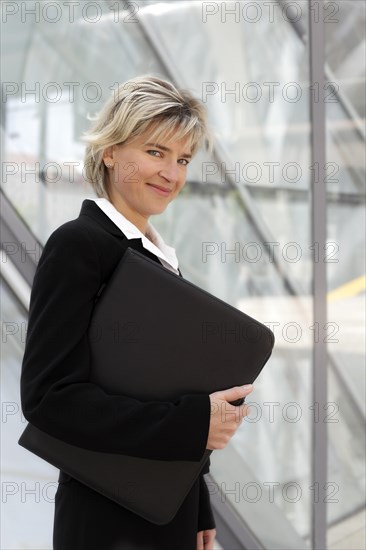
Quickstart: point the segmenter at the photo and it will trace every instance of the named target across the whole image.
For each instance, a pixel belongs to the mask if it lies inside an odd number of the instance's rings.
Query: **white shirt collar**
[[[148,223],[147,230],[148,238],[130,221],[118,211],[110,201],[105,198],[88,198],[88,200],[93,200],[101,209],[122,232],[129,239],[141,238],[144,247],[158,257],[162,264],[178,274],[178,260],[174,248],[167,245],[164,241],[162,237],[149,221]]]

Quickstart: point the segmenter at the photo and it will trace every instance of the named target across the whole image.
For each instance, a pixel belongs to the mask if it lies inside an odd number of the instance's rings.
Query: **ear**
[[[105,163],[107,164],[108,162],[113,161],[113,146],[108,146],[104,151],[102,157]]]

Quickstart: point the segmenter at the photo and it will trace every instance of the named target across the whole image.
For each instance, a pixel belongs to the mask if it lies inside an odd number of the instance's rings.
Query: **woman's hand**
[[[209,395],[211,404],[211,412],[209,432],[206,448],[210,450],[222,449],[227,445],[248,412],[249,406],[244,404],[237,407],[229,403],[246,396],[252,391],[253,385],[246,385],[244,386],[237,386],[226,390],[215,392]]]
[[[211,529],[209,530],[201,531],[197,533],[197,550],[213,550],[214,546],[214,541],[216,534],[216,529]]]

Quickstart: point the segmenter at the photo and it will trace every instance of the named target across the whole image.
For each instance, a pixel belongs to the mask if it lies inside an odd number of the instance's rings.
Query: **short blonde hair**
[[[201,146],[205,145],[207,150],[212,150],[213,138],[207,124],[207,111],[203,104],[186,90],[176,88],[173,84],[156,76],[145,75],[127,81],[116,89],[109,100],[98,114],[92,127],[82,138],[87,143],[84,160],[84,165],[86,178],[98,197],[109,198],[107,189],[108,177],[108,172],[103,161],[103,153],[106,148],[114,145],[121,144],[144,133],[147,129],[152,128],[150,140],[158,142],[161,136],[173,139],[187,138],[193,156]]]

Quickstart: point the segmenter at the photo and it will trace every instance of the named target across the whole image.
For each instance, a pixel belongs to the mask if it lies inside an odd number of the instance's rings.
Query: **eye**
[[[187,166],[189,163],[190,162],[186,159],[179,159],[178,163],[179,162],[181,163],[185,166]],[[182,161],[184,162],[181,162]]]
[[[149,150],[146,152],[152,156],[156,156],[161,155],[161,152],[157,150]],[[155,155],[156,152],[159,155]]]

